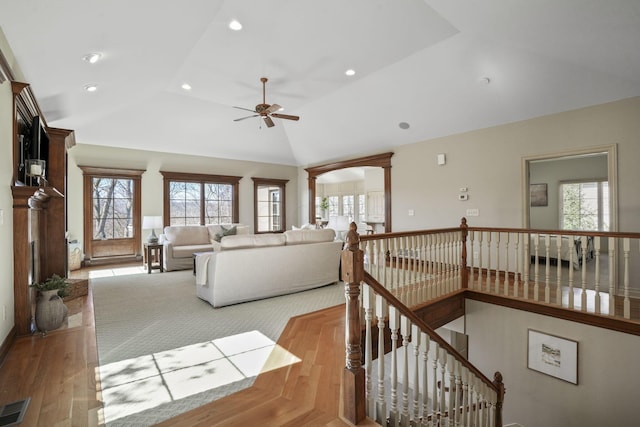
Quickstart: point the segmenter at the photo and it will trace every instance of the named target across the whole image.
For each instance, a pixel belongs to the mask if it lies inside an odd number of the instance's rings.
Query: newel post
[[[497,398],[496,403],[496,408],[495,427],[503,427],[502,418],[502,410],[504,399],[505,392],[505,388],[502,375],[498,370],[494,375],[494,379],[493,383],[498,390]]]
[[[353,221],[346,237],[346,244],[341,257],[342,280],[345,284],[346,310],[345,335],[346,353],[346,364],[343,374],[343,416],[352,423],[356,425],[366,417],[365,373],[362,363],[361,331],[359,298],[360,294],[360,284],[364,278],[364,260],[363,251],[359,249],[359,236],[356,230],[357,226]]]
[[[462,250],[461,259],[461,274],[462,288],[464,289],[468,288],[469,282],[469,273],[467,267],[467,245],[468,227],[466,217],[462,217],[460,226],[461,232]]]

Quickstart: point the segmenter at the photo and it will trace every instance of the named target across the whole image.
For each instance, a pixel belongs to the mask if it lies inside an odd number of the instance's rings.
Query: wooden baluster
[[[438,280],[437,282],[436,293],[437,297],[442,296],[443,292],[443,259],[442,252],[443,252],[442,248],[443,244],[442,241],[443,239],[441,234],[437,234],[436,237],[437,262],[436,267]]]
[[[515,237],[514,246],[514,258],[515,262],[514,271],[514,289],[513,296],[517,298],[519,295],[519,284],[522,277],[521,270],[521,257],[519,249],[520,233],[516,233],[514,237]]]
[[[433,264],[433,258],[432,235],[425,235],[425,243],[426,247],[425,249],[426,253],[425,260],[425,271],[426,279],[425,277],[426,288],[426,292],[425,297],[427,301],[431,300],[433,298],[432,293],[433,276],[433,272],[432,268]]]
[[[440,416],[439,411],[437,379],[438,378],[437,371],[438,362],[439,356],[439,346],[437,342],[434,342],[432,347],[433,349],[432,356],[433,354],[432,363],[432,376],[433,380],[432,385],[432,415],[433,425],[435,426],[439,425]]]
[[[362,290],[362,304],[364,312],[365,326],[365,350],[364,366],[366,377],[366,412],[368,417],[375,419],[375,410],[373,390],[373,381],[372,377],[373,367],[373,359],[372,354],[373,350],[372,339],[372,323],[374,316],[375,299],[376,297],[374,291],[367,285],[363,283]]]
[[[401,427],[409,426],[410,422],[409,405],[409,362],[408,358],[409,354],[410,330],[410,323],[409,319],[401,315],[401,332],[403,340],[403,383],[402,404],[400,421]]]
[[[587,311],[587,293],[586,289],[587,281],[587,262],[586,258],[587,250],[587,237],[582,235],[580,239],[581,247],[581,284],[581,311]]]
[[[451,354],[447,354],[447,365],[449,373],[449,388],[448,405],[448,421],[449,427],[454,427],[455,413],[455,407],[456,409],[455,400],[456,391],[455,368],[454,359]],[[443,385],[444,388],[444,382]]]
[[[482,268],[483,270],[482,255],[482,250],[483,236],[484,232],[483,231],[479,231],[478,250],[478,284],[477,288],[478,290],[482,290],[483,278],[483,273]]]
[[[365,382],[365,372],[361,365],[362,354],[360,312],[360,286],[364,278],[363,259],[363,253],[359,248],[359,238],[354,225],[346,235],[346,247],[341,253],[342,273],[341,277],[345,285],[346,310],[345,329],[345,341],[346,364],[343,374],[342,384],[343,388],[343,415],[347,420],[356,425],[366,417],[366,404],[367,400]]]
[[[491,231],[487,231],[487,239],[486,246],[487,254],[486,275],[487,273],[486,282],[486,292],[489,293],[491,292],[491,243],[492,235]]]
[[[428,355],[430,343],[430,338],[426,333],[422,332],[420,334],[420,352],[422,356],[422,379],[420,390],[421,388],[422,406],[422,421],[421,425],[424,426],[428,425],[427,421],[429,416],[428,399],[429,394],[428,391]]]
[[[384,385],[385,381],[385,368],[384,361],[385,349],[384,345],[385,341],[385,320],[388,313],[386,300],[379,295],[376,295],[375,305],[378,331],[378,349],[377,353],[378,369],[378,379],[377,383],[378,393],[376,405],[375,418],[377,422],[381,423],[386,422],[386,408],[385,389]]]
[[[475,290],[476,286],[475,271],[474,273],[475,267],[476,259],[474,255],[475,251],[475,231],[473,230],[468,233],[469,242],[469,246],[470,250],[467,252],[469,255],[468,260],[470,256],[471,261],[469,265],[469,282],[468,287]]]
[[[415,424],[419,420],[421,412],[420,383],[419,373],[420,357],[420,341],[422,333],[417,325],[413,324],[412,327],[412,337],[411,341],[413,352],[414,360],[413,367],[414,365],[413,382],[413,423]]]
[[[629,287],[629,275],[630,243],[630,238],[623,238],[623,245],[624,267],[624,312],[623,314],[626,319],[630,319],[630,310]]]
[[[614,278],[615,254],[616,253],[615,249],[616,241],[613,237],[608,237],[609,257],[609,266],[608,270],[609,274],[609,316],[615,316],[615,304],[616,294],[615,289]]]
[[[531,258],[530,253],[530,243],[532,236],[528,234],[523,236],[523,270],[524,274],[523,281],[523,298],[528,300],[529,296],[529,288],[530,276],[529,278]]]
[[[548,233],[545,237],[546,257],[545,282],[545,303],[549,303],[550,297],[550,236]],[[561,268],[560,252],[558,252],[557,269]]]
[[[510,233],[508,232],[506,233],[505,250],[505,261],[504,278],[504,282],[503,295],[508,297],[509,293],[509,260],[510,238]]]
[[[389,326],[391,333],[391,347],[390,398],[390,405],[388,427],[399,427],[398,399],[398,385],[397,366],[398,362],[397,357],[400,321],[400,315],[397,309],[393,306],[389,306]]]
[[[500,247],[501,233],[497,231],[496,236],[495,244],[496,250],[496,254],[495,283],[495,294],[498,295],[500,294]]]
[[[470,390],[469,385],[469,372],[467,367],[461,366],[462,391],[461,414],[461,426],[470,426],[469,413],[470,410],[469,399]]]
[[[569,251],[569,285],[568,304],[568,308],[574,309],[574,276],[573,259],[574,251],[570,250]]]
[[[471,425],[474,427],[480,427],[480,396],[478,386],[479,381],[476,376],[472,376],[473,386],[473,402],[474,410],[472,416],[472,421]]]
[[[561,252],[561,248],[563,237],[559,236],[556,240],[556,248],[558,256],[558,263],[556,271],[557,271],[556,278],[556,294],[555,296],[556,300],[556,304],[562,306],[562,270],[561,265],[562,267],[561,255],[560,257]],[[572,268],[572,266],[569,267]]]
[[[600,314],[601,310],[600,283],[600,247],[601,249],[600,240],[600,236],[595,236],[593,241],[594,245],[595,257],[595,310],[596,314]]]
[[[421,302],[425,302],[429,300],[428,285],[429,281],[428,280],[428,235],[422,235],[420,241],[421,245],[421,249],[420,278],[422,285],[420,298]]]
[[[539,235],[534,233],[534,292],[534,300],[538,302],[539,284]]]
[[[446,354],[444,349],[440,349],[440,353],[438,359],[440,370],[440,382],[439,399],[440,403],[439,412],[439,417],[443,424],[446,411],[446,396],[445,392],[446,364]]]

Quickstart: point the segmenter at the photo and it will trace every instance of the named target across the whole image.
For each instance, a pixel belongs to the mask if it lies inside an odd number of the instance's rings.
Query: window
[[[160,171],[164,178],[164,213],[165,223],[172,225],[196,225],[237,223],[239,219],[238,208],[238,183],[242,177],[214,175],[177,173]]]
[[[110,239],[129,238],[133,236],[133,214],[132,210],[134,202],[133,190],[134,182],[131,178],[92,177],[93,239]]]
[[[342,215],[348,217],[349,221],[350,222],[354,221],[354,196],[352,195],[345,195],[343,196],[342,197]]]
[[[561,229],[574,230],[601,231],[609,231],[610,218],[609,211],[609,190],[607,181],[599,181],[595,182],[565,182],[560,185],[560,192],[561,196],[560,207]]]
[[[328,196],[327,199],[329,203],[328,216],[329,218],[334,216],[338,216],[340,215],[339,206],[340,208],[339,201],[339,196]]]
[[[91,264],[99,258],[101,262],[106,262],[110,258],[118,257],[118,263],[130,257],[133,261],[141,256],[141,176],[144,170],[115,169],[80,166],[83,171],[84,202],[84,237],[87,263]]]
[[[367,219],[366,210],[366,196],[363,194],[359,194],[358,197],[358,222],[361,223],[365,223]]]
[[[285,194],[285,186],[288,180],[269,179],[261,178],[252,178],[254,182],[254,229],[256,233],[281,232],[285,230],[286,226],[285,211],[286,213]]]

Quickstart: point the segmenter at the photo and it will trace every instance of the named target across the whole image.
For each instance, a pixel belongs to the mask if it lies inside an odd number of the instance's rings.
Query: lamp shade
[[[162,228],[163,226],[162,216],[143,216],[142,227],[142,229],[151,229]]]

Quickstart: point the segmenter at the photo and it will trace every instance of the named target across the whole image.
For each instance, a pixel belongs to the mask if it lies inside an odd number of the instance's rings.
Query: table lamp
[[[144,216],[143,218],[142,229],[151,229],[152,231],[148,238],[147,242],[150,244],[158,244],[158,238],[155,233],[155,228],[159,228],[162,229],[163,225],[162,216]]]

